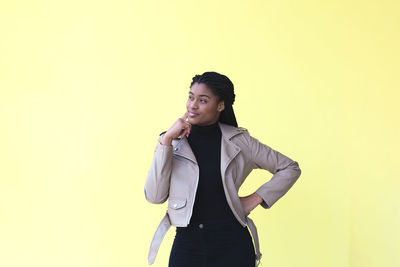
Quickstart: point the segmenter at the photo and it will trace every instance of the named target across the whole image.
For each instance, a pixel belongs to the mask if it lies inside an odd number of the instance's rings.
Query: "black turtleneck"
[[[204,126],[192,125],[190,134],[187,139],[196,158],[199,168],[199,179],[193,211],[190,223],[197,222],[201,222],[219,219],[234,218],[234,216],[227,202],[222,182],[220,163],[221,163],[221,140],[222,134],[218,122],[213,124]]]

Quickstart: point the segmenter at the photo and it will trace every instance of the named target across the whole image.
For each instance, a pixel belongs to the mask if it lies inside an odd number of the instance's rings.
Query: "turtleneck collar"
[[[202,135],[213,134],[217,132],[219,128],[219,124],[218,121],[212,124],[203,126],[199,125],[195,125],[195,124],[191,126],[191,134],[200,134]]]

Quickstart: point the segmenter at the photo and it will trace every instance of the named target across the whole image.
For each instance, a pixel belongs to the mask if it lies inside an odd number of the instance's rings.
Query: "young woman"
[[[261,257],[256,229],[252,221],[248,216],[253,209],[259,205],[267,210],[291,188],[301,174],[298,163],[252,137],[245,128],[238,127],[232,106],[235,100],[234,87],[229,78],[216,72],[206,72],[201,75],[195,75],[192,79],[186,107],[186,113],[175,121],[167,131],[160,134],[155,150],[153,159],[145,185],[145,198],[152,203],[164,203],[168,198],[168,210],[158,227],[151,243],[148,262],[153,263],[160,244],[165,234],[171,225],[176,226],[176,232],[169,259],[169,267],[253,267],[258,264]],[[273,177],[257,189],[253,194],[243,197],[238,196],[239,188],[251,171],[256,168],[262,168],[272,173]]]

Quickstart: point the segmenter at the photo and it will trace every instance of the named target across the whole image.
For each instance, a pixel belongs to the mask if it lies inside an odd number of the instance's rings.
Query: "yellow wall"
[[[101,1],[17,1],[1,1],[0,11],[0,267],[86,267],[147,266],[147,250],[154,231],[165,210],[165,205],[153,205],[145,201],[143,188],[158,134],[169,127],[184,111],[188,88],[193,75],[212,70],[225,74],[234,81],[237,98],[234,106],[239,124],[261,141],[298,161],[303,172],[295,186],[268,211],[258,207],[251,215],[258,226],[264,266],[367,267],[400,266],[400,252],[399,177],[400,126],[399,119],[400,6],[398,1]],[[258,169],[251,174],[241,190],[241,194],[251,193],[273,175]],[[167,266],[174,231],[173,227],[163,242],[154,266]]]

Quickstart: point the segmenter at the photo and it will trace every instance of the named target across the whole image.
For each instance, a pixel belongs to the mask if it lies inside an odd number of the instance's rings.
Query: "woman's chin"
[[[199,121],[194,118],[190,118],[190,116],[187,121],[191,124],[197,124],[198,122]]]

